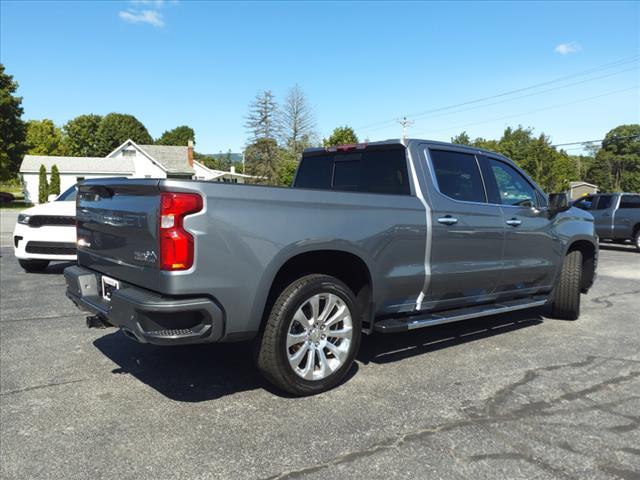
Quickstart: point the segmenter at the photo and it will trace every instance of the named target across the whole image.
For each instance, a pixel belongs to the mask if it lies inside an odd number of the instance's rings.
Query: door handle
[[[438,218],[438,223],[444,224],[447,225],[452,225],[457,223],[458,221],[458,219],[454,217],[448,216],[444,216],[446,217],[442,217]]]
[[[511,226],[517,226],[521,225],[522,221],[518,219],[514,218],[507,220],[506,223],[507,224]]]

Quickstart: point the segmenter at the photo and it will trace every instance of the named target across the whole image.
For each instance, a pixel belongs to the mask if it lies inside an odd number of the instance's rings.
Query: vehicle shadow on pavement
[[[249,342],[163,347],[138,343],[128,338],[118,330],[103,336],[93,342],[102,353],[118,365],[111,373],[121,375],[130,375],[172,400],[184,402],[199,402],[213,400],[230,394],[258,389],[264,389],[277,396],[288,398],[292,396],[275,388],[261,377],[253,361],[253,344]],[[357,363],[351,370],[344,381],[348,381],[356,372],[358,368]]]
[[[184,402],[199,402],[213,400],[227,395],[262,388],[277,396],[285,397],[289,395],[271,386],[259,374],[253,362],[252,344],[248,342],[240,343],[162,347],[137,343],[126,337],[118,330],[103,336],[94,341],[94,345],[106,356],[119,366],[111,372],[120,375],[130,375],[172,400]],[[508,332],[541,324],[543,309],[538,309],[494,316],[437,326],[400,334],[376,334],[370,337],[364,336],[357,359],[362,365],[371,362],[381,364],[388,363]],[[343,382],[347,382],[359,370],[357,361]]]
[[[243,343],[161,347],[145,344],[140,344],[126,337],[118,330],[94,341],[94,345],[105,355],[119,366],[111,372],[119,375],[130,374],[172,400],[187,402],[198,402],[216,399],[233,393],[267,387],[265,383],[259,375],[252,361],[251,344]]]
[[[521,329],[541,324],[543,320],[542,315],[546,312],[542,309],[533,309],[485,317],[430,327],[403,333],[389,334],[375,334],[370,337],[364,337],[357,359],[364,364],[373,363],[381,364],[388,363],[454,346]]]

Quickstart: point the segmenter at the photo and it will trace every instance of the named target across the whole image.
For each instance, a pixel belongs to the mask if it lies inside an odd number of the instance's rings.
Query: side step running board
[[[493,304],[483,305],[420,315],[416,315],[398,318],[391,318],[378,321],[374,325],[374,331],[382,333],[391,333],[402,332],[420,328],[486,316],[494,315],[519,310],[543,306],[547,301],[547,297],[531,297],[529,298],[516,300],[504,301]]]

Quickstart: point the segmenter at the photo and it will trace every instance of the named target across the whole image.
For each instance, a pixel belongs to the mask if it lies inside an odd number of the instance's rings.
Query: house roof
[[[597,188],[597,185],[594,185],[587,182],[581,181],[572,181],[574,182],[569,182],[570,188],[575,188],[581,186],[587,186],[595,188]]]
[[[50,172],[53,165],[57,166],[61,173],[95,173],[118,174],[132,174],[134,170],[133,160],[126,158],[85,157],[47,156],[39,155],[25,155],[20,168],[21,173],[35,173],[39,172],[40,166],[44,165],[47,171]]]
[[[217,170],[218,169],[212,169],[208,167],[201,162],[194,160],[194,164],[211,173],[215,179],[216,178],[225,175],[230,175],[238,177],[247,178],[260,178],[255,176],[236,172]]]
[[[136,145],[149,156],[162,166],[168,173],[186,173],[193,174],[194,172],[193,168],[189,165],[189,155],[187,146],[173,146],[151,145]],[[134,145],[136,143],[130,142]]]

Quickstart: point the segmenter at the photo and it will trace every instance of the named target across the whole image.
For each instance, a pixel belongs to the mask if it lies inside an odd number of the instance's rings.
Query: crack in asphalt
[[[41,389],[58,386],[73,384],[83,382],[89,380],[89,378],[85,378],[81,379],[71,380],[69,381],[55,382],[27,387],[20,389],[13,390],[2,392],[0,392],[0,396],[6,396],[29,391]]]
[[[513,410],[500,413],[501,409],[514,394],[516,389],[528,384],[541,377],[540,372],[571,368],[587,367],[597,361],[599,356],[588,356],[583,360],[566,364],[554,365],[527,370],[520,379],[503,387],[487,400],[480,410],[469,409],[465,411],[469,418],[454,421],[409,432],[383,440],[367,448],[351,452],[341,455],[322,463],[285,471],[270,476],[265,480],[278,480],[293,479],[334,466],[351,462],[374,455],[379,452],[398,449],[404,444],[423,440],[438,433],[446,432],[469,426],[486,426],[504,422],[515,421],[541,415],[556,415],[547,410],[566,401],[573,401],[586,398],[592,394],[635,379],[640,378],[640,370],[621,375],[573,392],[567,392],[551,400],[531,402]],[[556,476],[575,478],[560,468],[552,466],[533,456],[530,452],[521,449],[517,453],[509,452],[473,456],[466,459],[470,461],[475,461],[506,456],[533,464]],[[624,474],[630,471],[609,464],[598,466],[603,471],[610,473],[618,471]]]
[[[38,321],[46,320],[59,319],[73,318],[82,317],[82,314],[75,314],[73,315],[58,315],[38,317],[30,317],[18,319],[5,319],[7,320],[0,319],[0,324],[15,323],[19,322]]]
[[[630,295],[635,295],[640,294],[640,290],[634,290],[636,291],[624,292],[617,292],[604,295],[591,299],[591,302],[603,306],[603,310],[609,308],[613,306],[613,302],[612,302],[607,299],[614,297]]]

